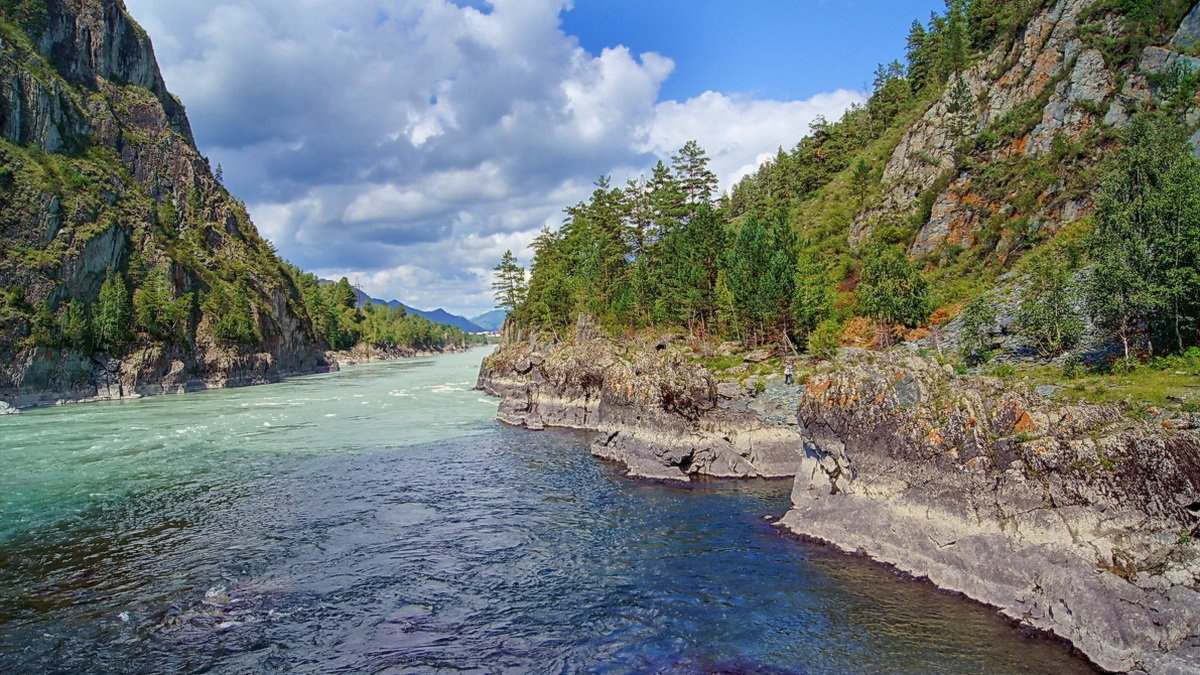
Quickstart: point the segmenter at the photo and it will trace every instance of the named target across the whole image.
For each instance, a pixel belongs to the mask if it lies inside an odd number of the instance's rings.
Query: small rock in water
[[[126,610],[118,614],[118,619],[126,623],[130,621],[130,615]]]
[[[17,414],[21,411],[4,401],[0,401],[0,415],[6,415]]]

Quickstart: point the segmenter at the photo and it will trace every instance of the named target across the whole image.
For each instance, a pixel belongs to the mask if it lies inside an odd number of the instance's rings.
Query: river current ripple
[[[787,482],[714,483],[684,487],[630,481],[588,455],[586,434],[510,430],[492,421],[496,404],[470,389],[482,352],[366,366],[259,388],[42,410],[0,420],[0,673],[298,672],[327,673],[1051,673],[1091,672],[1058,644],[1020,634],[989,611],[855,559],[782,536],[763,516],[780,516],[788,507]]]

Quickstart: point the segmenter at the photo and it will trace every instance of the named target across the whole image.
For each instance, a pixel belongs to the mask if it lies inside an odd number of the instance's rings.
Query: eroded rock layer
[[[1196,672],[1200,666],[1200,553],[1194,541],[1200,514],[1200,439],[1194,431],[1169,429],[1174,424],[1134,419],[1116,407],[1089,405],[1064,406],[990,378],[955,376],[933,360],[900,353],[876,354],[849,351],[836,365],[809,380],[798,413],[806,437],[805,456],[793,490],[793,507],[781,522],[790,530],[893,565],[906,572],[995,607],[1016,620],[1066,638],[1102,668],[1113,671]]]
[[[501,399],[498,420],[532,429],[559,427],[599,431],[591,450],[596,456],[623,464],[630,476],[684,481],[700,476],[731,478],[778,478],[794,476],[799,460],[800,437],[793,431],[768,425],[753,413],[719,408],[716,383],[703,367],[688,362],[678,348],[666,340],[653,344],[620,345],[584,327],[578,329],[574,340],[560,343],[510,339],[484,362],[477,387]]]

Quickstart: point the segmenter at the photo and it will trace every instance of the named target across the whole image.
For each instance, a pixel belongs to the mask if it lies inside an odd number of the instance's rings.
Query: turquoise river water
[[[988,610],[853,558],[783,536],[762,517],[782,515],[788,504],[788,482],[716,482],[686,487],[631,481],[589,455],[585,433],[519,431],[492,421],[497,403],[472,389],[483,351],[368,365],[263,387],[36,410],[0,419],[0,673],[577,673],[1087,673],[1091,669],[1058,644],[1022,634]]]

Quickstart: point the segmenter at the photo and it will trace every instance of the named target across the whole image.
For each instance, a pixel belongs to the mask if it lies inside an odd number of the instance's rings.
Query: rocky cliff
[[[645,339],[623,344],[600,335],[585,323],[578,326],[571,340],[561,341],[507,335],[504,344],[483,363],[477,388],[501,398],[498,420],[532,429],[559,427],[599,431],[591,449],[594,455],[622,464],[633,477],[688,481],[701,476],[728,478],[778,478],[794,476],[799,460],[800,437],[792,430],[768,425],[753,413],[721,407],[715,381],[704,368],[688,361],[681,346],[668,339]]]
[[[953,74],[941,93],[915,122],[905,128],[883,168],[878,200],[858,213],[850,227],[851,242],[862,242],[881,229],[902,220],[919,224],[908,252],[914,256],[982,248],[997,255],[1001,263],[1094,210],[1095,167],[1116,144],[1116,135],[1142,103],[1170,95],[1156,77],[1177,64],[1200,70],[1200,60],[1190,55],[1200,34],[1200,8],[1189,1],[1167,0],[1146,11],[1103,0],[1059,0],[1038,4],[1013,38],[999,43],[960,74]]]
[[[1133,418],[1119,408],[1090,405],[1063,406],[990,378],[957,376],[935,361],[899,352],[881,354],[847,350],[842,359],[809,380],[797,414],[805,432],[805,457],[793,491],[794,506],[781,523],[790,530],[884,562],[999,609],[1010,618],[1066,638],[1105,670],[1195,673],[1200,662],[1200,549],[1194,539],[1200,526],[1200,439],[1189,420]]]
[[[5,2],[0,8],[0,289],[0,397],[25,405],[64,399],[106,398],[269,381],[289,372],[309,372],[336,367],[327,361],[298,294],[294,270],[285,265],[255,230],[242,204],[225,192],[194,144],[184,108],[166,89],[147,35],[127,14],[121,0],[49,0],[40,2]],[[106,309],[126,327],[104,327],[113,337],[102,337],[99,297],[104,280],[118,277],[121,291]],[[230,316],[245,317],[236,327],[228,323]]]

